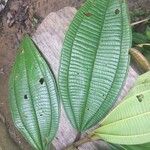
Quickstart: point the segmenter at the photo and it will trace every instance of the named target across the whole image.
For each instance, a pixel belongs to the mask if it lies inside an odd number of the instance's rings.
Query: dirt
[[[6,126],[2,123],[0,121],[0,132],[2,136],[0,136],[0,140],[1,142],[0,146],[0,150],[9,150],[14,149],[15,150],[19,150],[19,148],[13,141],[12,139],[11,141],[11,137],[10,139]],[[7,148],[6,146],[7,144]]]
[[[24,1],[18,0],[9,0],[4,11],[0,12],[0,68],[0,150],[17,150],[21,149],[26,150],[30,150],[31,148],[24,139],[15,128],[12,122],[10,113],[8,108],[8,79],[11,67],[15,58],[19,42],[21,38],[24,33],[28,33],[33,34],[37,27],[45,16],[51,12],[56,11],[61,8],[67,6],[74,6],[79,7],[83,0],[51,0],[45,1],[47,0],[28,0]],[[132,12],[133,19],[136,21],[150,14],[150,0],[130,0],[130,9]],[[140,14],[136,18],[135,12]],[[144,15],[140,15],[144,13]]]

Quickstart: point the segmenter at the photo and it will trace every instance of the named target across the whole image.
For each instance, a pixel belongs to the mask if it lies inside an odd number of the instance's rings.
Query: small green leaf
[[[146,31],[146,35],[148,40],[150,40],[150,27],[148,26],[147,25]]]
[[[125,98],[123,102],[118,105],[101,123],[101,127],[95,130],[94,135],[96,136],[93,138],[99,138],[111,143],[126,145],[132,145],[148,143],[150,142],[150,90],[150,72],[147,72],[147,73],[139,77],[134,87],[129,93],[129,95]]]
[[[146,43],[148,42],[147,36],[142,33],[135,32],[134,31],[132,35],[133,45],[134,45]]]
[[[131,45],[131,33],[126,3],[125,0],[87,0],[85,4],[77,13],[67,32],[62,52],[60,71],[59,80],[59,85],[63,103],[66,112],[74,128],[81,132],[85,131],[97,123],[106,115],[116,100],[119,93],[122,87],[128,69],[129,59],[128,51]]]
[[[37,150],[46,150],[49,144],[53,139],[56,133],[58,128],[59,116],[59,102],[58,93],[55,80],[53,75],[47,64],[38,51],[36,47],[32,41],[29,36],[25,36],[22,41],[19,48],[19,54],[18,54],[10,76],[9,85],[9,100],[12,117],[14,123],[17,128],[23,135],[30,144]]]
[[[143,47],[142,54],[146,57],[150,64],[150,45],[144,45]]]

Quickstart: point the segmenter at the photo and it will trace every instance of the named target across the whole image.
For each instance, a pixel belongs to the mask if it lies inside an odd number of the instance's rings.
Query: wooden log
[[[58,78],[58,74],[60,59],[61,51],[66,31],[77,10],[75,8],[71,7],[66,7],[56,12],[52,13],[51,13],[47,16],[38,28],[36,32],[33,37],[33,39],[46,59],[49,63],[56,77],[57,80]],[[62,150],[68,145],[74,141],[77,133],[75,129],[73,129],[65,114],[63,107],[61,109],[61,116],[59,128],[57,135],[53,142],[56,148],[56,150]],[[129,90],[133,85],[138,75],[137,70],[136,72],[135,68],[130,66],[127,78],[124,85],[123,89],[119,97],[118,98],[118,102],[126,95]],[[103,150],[107,149],[107,147],[105,143],[99,142],[92,142],[94,143],[89,143],[80,147],[79,149],[84,150],[99,150],[99,149]]]

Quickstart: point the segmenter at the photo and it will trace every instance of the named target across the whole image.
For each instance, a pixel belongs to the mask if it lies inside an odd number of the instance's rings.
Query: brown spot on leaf
[[[88,17],[92,16],[92,14],[88,12],[83,14]]]

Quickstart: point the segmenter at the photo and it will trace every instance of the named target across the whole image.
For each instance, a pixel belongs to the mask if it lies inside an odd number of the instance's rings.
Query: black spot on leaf
[[[28,99],[28,96],[26,95],[24,95],[24,99]]]
[[[118,9],[116,9],[115,12],[116,15],[120,13],[120,10]]]
[[[139,94],[141,95],[137,95],[136,97],[140,103],[141,102],[142,102],[144,97],[143,94]]]
[[[41,78],[39,81],[41,85],[44,83],[44,78]]]

